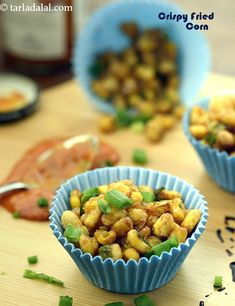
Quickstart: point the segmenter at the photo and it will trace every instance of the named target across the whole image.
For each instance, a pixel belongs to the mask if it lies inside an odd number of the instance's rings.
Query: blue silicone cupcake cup
[[[191,185],[184,181],[172,175],[142,168],[128,167],[110,167],[108,168],[96,169],[74,177],[69,180],[58,189],[52,203],[52,207],[50,210],[50,226],[58,240],[72,258],[87,280],[96,286],[113,292],[134,294],[149,291],[160,287],[173,279],[193,246],[204,230],[208,215],[207,203],[202,195]],[[177,248],[172,248],[170,252],[163,252],[160,257],[154,255],[149,259],[143,257],[137,262],[133,260],[126,262],[121,259],[115,262],[111,259],[103,259],[99,256],[92,257],[89,253],[84,253],[67,240],[63,235],[63,229],[61,225],[61,216],[64,210],[70,209],[69,200],[69,195],[72,190],[76,188],[82,190],[123,179],[132,179],[138,185],[145,184],[155,188],[162,186],[179,191],[182,195],[187,209],[196,208],[201,210],[202,216],[200,221],[190,238],[187,239],[185,243],[181,243]]]
[[[190,108],[185,114],[183,120],[183,126],[184,132],[190,142],[194,148],[197,152],[209,176],[221,187],[230,192],[235,193],[235,157],[229,156],[227,152],[216,149],[204,144],[200,141],[196,140],[192,135],[189,130],[190,123],[190,119],[192,108]],[[208,105],[210,100],[209,96],[197,104],[206,109],[208,109]]]
[[[179,7],[165,0],[119,0],[105,6],[95,12],[89,19],[79,34],[75,47],[73,59],[73,68],[75,76],[87,95],[91,103],[102,111],[110,113],[114,112],[114,108],[112,104],[101,99],[92,92],[91,87],[92,78],[89,73],[89,69],[97,55],[104,51],[110,50],[119,51],[125,48],[129,45],[129,40],[121,32],[119,27],[123,22],[132,21],[136,21],[141,29],[152,28],[158,28],[167,33],[170,39],[176,43],[178,51],[178,63],[180,78],[180,87],[179,92],[182,103],[186,105],[190,105],[198,92],[209,70],[210,64],[210,54],[208,45],[202,31],[190,30],[186,29],[185,23],[172,20],[159,20],[158,15],[159,12],[178,14],[184,13]]]

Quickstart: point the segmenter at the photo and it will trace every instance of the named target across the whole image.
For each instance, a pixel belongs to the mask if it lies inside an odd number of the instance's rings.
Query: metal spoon
[[[28,189],[33,189],[37,187],[37,185],[30,184],[22,182],[13,182],[11,183],[10,183],[3,185],[0,186],[0,196],[6,195],[8,193],[12,192],[12,191]]]

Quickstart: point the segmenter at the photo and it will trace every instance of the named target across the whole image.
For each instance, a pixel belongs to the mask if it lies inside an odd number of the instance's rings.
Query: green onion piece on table
[[[118,109],[116,112],[116,119],[118,126],[122,127],[126,127],[130,125],[132,122],[132,116],[128,110],[124,109]]]
[[[180,244],[179,243],[176,237],[174,236],[163,242],[159,244],[154,246],[149,252],[145,254],[145,257],[149,258],[153,255],[155,255],[160,256],[164,251],[167,252],[168,252],[172,249],[170,248],[176,247]]]
[[[122,209],[130,207],[133,203],[133,201],[122,193],[120,191],[116,190],[112,190],[108,192],[107,192],[105,196],[105,199],[110,205],[115,207],[119,209]]]
[[[152,117],[152,116],[145,114],[144,114],[138,113],[140,114],[136,114],[133,118],[132,121],[135,122],[147,123]]]
[[[12,213],[12,217],[16,219],[18,219],[22,216],[20,216],[20,212],[18,211],[16,211]]]
[[[73,298],[69,296],[60,296],[59,305],[57,306],[72,306],[73,304]]]
[[[143,149],[135,149],[133,152],[133,157],[132,155],[133,162],[137,164],[144,165],[148,163],[148,157],[146,153]]]
[[[214,281],[214,285],[213,286],[217,288],[223,287],[222,286],[222,276],[215,276]]]
[[[103,162],[102,165],[104,167],[113,167],[114,165],[115,164],[111,161],[107,160]]]
[[[99,192],[97,187],[93,187],[95,188],[88,189],[84,191],[83,191],[81,199],[82,204],[86,203],[91,197],[95,197],[99,195]]]
[[[133,122],[130,126],[130,128],[133,132],[137,133],[141,133],[143,132],[145,128],[145,124],[143,122],[137,121],[135,122]]]
[[[49,203],[49,201],[45,198],[39,198],[38,197],[37,204],[40,208],[47,207],[48,207]]]
[[[81,229],[78,227],[74,227],[73,225],[69,224],[66,228],[64,232],[64,236],[68,239],[69,242],[79,242],[79,241],[81,234]]]
[[[140,296],[134,299],[134,302],[135,306],[156,306],[156,305],[148,296],[144,295],[143,295],[141,296]]]
[[[106,306],[124,306],[124,303],[122,302],[112,302],[114,303],[110,303],[103,305]]]
[[[155,194],[152,192],[141,192],[141,193],[143,197],[143,202],[148,203],[153,202],[155,199]]]
[[[28,263],[31,264],[36,264],[38,262],[38,258],[35,254],[35,256],[32,256],[28,257]]]
[[[99,206],[103,214],[106,214],[111,213],[111,208],[107,202],[103,200],[99,199],[96,201],[98,202],[98,206]]]
[[[43,280],[51,284],[60,286],[64,286],[64,282],[52,276],[47,275],[43,273],[38,273],[34,271],[30,270],[25,270],[24,274],[23,275],[24,278],[39,280]]]

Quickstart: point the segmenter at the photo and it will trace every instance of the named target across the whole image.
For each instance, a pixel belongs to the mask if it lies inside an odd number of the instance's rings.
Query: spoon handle
[[[2,185],[0,185],[0,196],[6,195],[7,193],[18,190],[25,189],[30,189],[34,187],[30,185],[22,182],[11,182],[13,183],[9,183]]]

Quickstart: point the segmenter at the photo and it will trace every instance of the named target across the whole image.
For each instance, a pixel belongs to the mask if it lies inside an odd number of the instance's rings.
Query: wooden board
[[[235,215],[235,196],[220,189],[207,175],[200,162],[198,157],[185,137],[179,124],[175,130],[167,134],[163,141],[155,145],[149,144],[143,136],[137,135],[129,131],[121,131],[103,138],[118,148],[122,156],[122,165],[131,165],[131,155],[133,148],[144,147],[148,152],[151,160],[148,167],[171,173],[180,177],[195,185],[205,196],[209,203],[209,219],[206,231],[199,240],[174,280],[165,286],[148,294],[156,301],[157,306],[190,306],[199,305],[199,301],[204,300],[206,306],[235,305],[235,284],[232,279],[229,262],[235,261],[235,256],[229,257],[224,250],[235,244],[228,240],[232,235],[224,232],[225,244],[220,243],[215,234],[217,228],[224,229],[224,215]],[[127,306],[133,305],[132,301],[135,296],[114,294],[90,285],[83,277],[69,256],[57,241],[49,227],[49,223],[39,223],[13,219],[9,213],[0,208],[0,306],[57,306],[60,295],[71,295],[74,299],[74,306],[101,306],[109,302],[123,300]],[[8,173],[14,162],[18,160],[24,151],[42,139],[66,134],[97,133],[95,121],[97,114],[88,102],[74,80],[59,86],[50,89],[42,93],[40,110],[31,117],[17,123],[0,126],[0,181]],[[235,88],[235,79],[218,75],[211,75],[208,79],[203,90],[202,95],[216,94],[221,90]],[[23,271],[28,268],[57,277],[65,282],[65,288],[60,288],[44,283],[22,278]],[[222,275],[226,290],[220,293],[213,290],[213,280],[215,275]],[[39,258],[39,263],[31,268],[27,263],[27,257],[36,254]],[[208,298],[204,297],[212,292]]]

